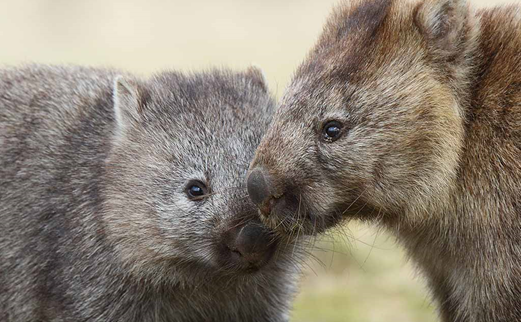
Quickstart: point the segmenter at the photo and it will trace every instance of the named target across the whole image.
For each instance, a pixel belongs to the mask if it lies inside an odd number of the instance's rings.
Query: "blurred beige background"
[[[68,63],[99,66],[114,66],[145,75],[163,69],[199,70],[211,66],[227,66],[241,69],[253,63],[264,69],[273,92],[280,96],[293,71],[315,41],[328,14],[337,0],[154,0],[18,0],[2,0],[0,4],[0,64],[19,64],[25,62],[52,63]],[[315,252],[319,261],[311,260],[301,287],[302,291],[295,304],[293,321],[308,322],[314,321],[327,322],[339,321],[372,322],[393,321],[408,322],[418,321],[427,322],[436,320],[433,307],[421,277],[417,276],[400,249],[385,233],[355,223],[332,232],[318,243]],[[470,0],[476,4],[489,6],[521,0]]]

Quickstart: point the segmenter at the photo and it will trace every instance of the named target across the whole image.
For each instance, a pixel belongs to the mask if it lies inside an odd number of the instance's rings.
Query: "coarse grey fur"
[[[220,70],[188,75],[175,72],[164,72],[146,80],[113,70],[73,67],[31,65],[0,70],[0,322],[46,321],[140,321],[287,321],[298,270],[298,246],[279,247],[273,260],[255,272],[246,272],[220,259],[217,249],[222,234],[243,222],[256,220],[256,209],[249,200],[242,179],[261,137],[268,125],[274,105],[259,71],[253,68],[241,73]],[[187,198],[186,185],[192,179],[204,181],[212,192],[203,200],[194,201]]]
[[[477,10],[465,0],[352,0],[339,6],[330,17],[319,40],[297,71],[252,162],[248,185],[251,197],[259,205],[266,225],[310,233],[322,231],[347,219],[359,219],[374,222],[395,234],[410,256],[427,277],[443,322],[506,322],[521,321],[521,8],[518,4]],[[331,121],[337,122],[330,132],[325,129]],[[334,141],[328,133],[341,133]]]

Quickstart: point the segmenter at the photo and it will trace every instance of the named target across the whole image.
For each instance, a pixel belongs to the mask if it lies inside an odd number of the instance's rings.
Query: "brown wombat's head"
[[[116,126],[112,151],[107,164],[108,177],[104,217],[108,237],[123,260],[139,272],[147,270],[159,277],[167,275],[180,279],[192,276],[202,282],[201,277],[213,278],[219,274],[249,273],[262,268],[261,272],[284,265],[284,259],[288,258],[280,248],[277,236],[259,221],[255,205],[249,200],[243,179],[256,148],[270,121],[274,104],[258,71],[250,68],[246,73],[215,71],[187,76],[170,72],[160,74],[146,82],[120,78],[115,81],[114,97]],[[270,261],[276,251],[281,261]]]
[[[363,0],[337,9],[330,18],[317,44],[297,71],[251,164],[247,180],[250,197],[259,206],[264,222],[271,226],[311,233],[319,232],[337,223],[343,218],[378,218],[410,220],[421,211],[427,211],[447,198],[457,171],[458,158],[462,144],[463,130],[460,93],[466,84],[466,76],[471,66],[467,64],[473,41],[469,10],[461,0],[426,0],[418,4],[388,0]]]

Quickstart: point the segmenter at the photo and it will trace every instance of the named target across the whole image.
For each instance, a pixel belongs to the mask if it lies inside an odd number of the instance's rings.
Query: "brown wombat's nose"
[[[247,177],[247,190],[251,200],[266,214],[269,214],[271,206],[271,201],[274,197],[272,191],[271,185],[271,181],[268,172],[262,168],[258,167],[250,171]]]
[[[230,251],[237,253],[240,256],[241,260],[252,266],[261,267],[270,260],[275,248],[275,244],[273,236],[270,233],[262,224],[255,222],[251,222],[242,227],[235,230],[236,235],[233,237],[227,240],[226,244]]]

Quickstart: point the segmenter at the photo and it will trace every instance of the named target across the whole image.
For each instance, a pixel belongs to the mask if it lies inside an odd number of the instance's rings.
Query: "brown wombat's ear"
[[[424,36],[429,46],[439,55],[449,58],[455,55],[463,49],[465,28],[469,13],[469,9],[466,0],[425,0],[416,7],[415,17],[415,21],[418,27]]]
[[[254,65],[249,66],[246,71],[246,76],[256,85],[260,87],[266,92],[268,92],[268,85],[264,72],[258,67]]]
[[[142,118],[142,101],[138,84],[126,79],[122,76],[117,76],[114,81],[113,94],[114,114],[118,130],[121,131],[132,124],[139,123]]]

